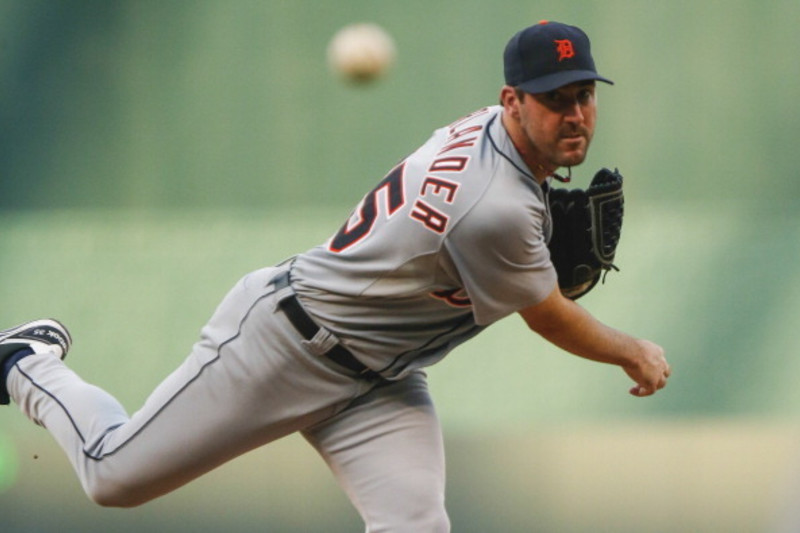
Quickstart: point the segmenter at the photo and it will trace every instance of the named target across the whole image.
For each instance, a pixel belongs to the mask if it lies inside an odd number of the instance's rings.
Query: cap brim
[[[517,87],[526,92],[534,94],[548,92],[569,84],[582,81],[589,81],[594,80],[603,82],[611,85],[615,84],[612,81],[599,75],[595,72],[588,70],[569,70],[551,74],[521,83]]]

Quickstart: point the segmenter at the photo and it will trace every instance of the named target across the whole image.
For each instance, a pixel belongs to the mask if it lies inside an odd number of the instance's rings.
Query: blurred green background
[[[626,177],[626,217],[616,273],[581,302],[607,323],[663,344],[675,371],[669,387],[651,399],[632,399],[624,373],[565,355],[530,334],[517,317],[504,320],[430,370],[431,386],[443,421],[448,453],[449,506],[455,532],[598,532],[771,531],[784,501],[800,501],[791,490],[795,460],[800,458],[797,318],[800,314],[800,154],[794,145],[800,131],[800,5],[793,0],[560,1],[204,0],[0,0],[0,324],[10,325],[39,316],[56,316],[68,324],[76,340],[69,364],[87,379],[113,392],[133,412],[157,383],[182,360],[219,299],[242,274],[316,245],[333,233],[359,198],[397,161],[441,126],[496,99],[502,82],[501,48],[515,31],[544,18],[578,24],[590,34],[599,70],[617,83],[600,89],[600,121],[590,157],[576,172],[575,184],[582,187],[600,166],[618,166]],[[135,510],[108,510],[88,503],[55,443],[12,408],[0,412],[0,531],[57,531],[361,531],[360,521],[322,463],[300,439],[292,437],[245,456],[177,492]],[[369,86],[353,87],[329,73],[325,56],[326,43],[340,27],[363,20],[380,23],[394,36],[399,56],[388,76]]]

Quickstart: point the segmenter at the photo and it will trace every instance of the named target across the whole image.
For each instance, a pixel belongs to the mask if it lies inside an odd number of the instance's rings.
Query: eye
[[[556,103],[560,101],[562,99],[560,91],[556,90],[554,90],[546,93],[545,92],[545,97],[548,101]]]
[[[594,94],[593,90],[587,88],[582,90],[578,92],[577,97],[578,101],[582,104],[588,103],[594,98]]]

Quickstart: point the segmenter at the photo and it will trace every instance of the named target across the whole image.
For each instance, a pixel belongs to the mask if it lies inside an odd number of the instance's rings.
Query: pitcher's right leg
[[[416,372],[403,380],[378,386],[331,419],[303,432],[307,440],[312,443],[326,461],[366,523],[368,533],[446,533],[450,531],[450,523],[445,507],[445,459],[440,425],[428,391],[426,379],[422,372]]]

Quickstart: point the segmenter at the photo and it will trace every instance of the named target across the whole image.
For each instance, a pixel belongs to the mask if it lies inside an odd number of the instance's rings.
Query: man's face
[[[532,153],[544,166],[561,167],[568,167],[577,165],[584,161],[594,132],[596,117],[596,104],[595,83],[591,81],[573,83],[546,93],[526,94],[519,104],[519,123]]]

